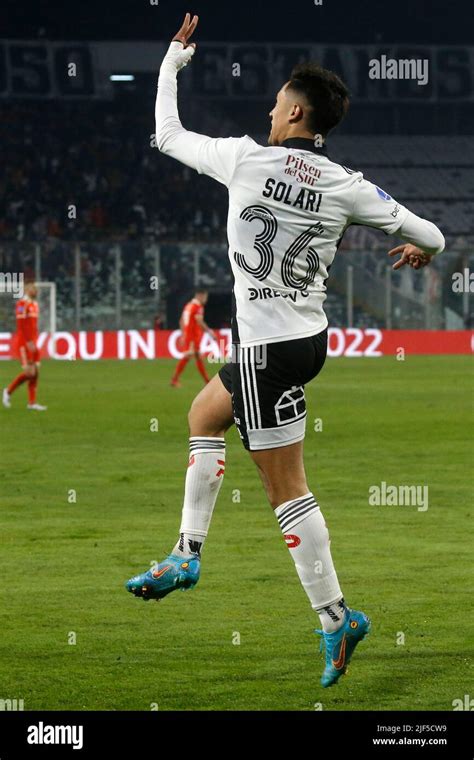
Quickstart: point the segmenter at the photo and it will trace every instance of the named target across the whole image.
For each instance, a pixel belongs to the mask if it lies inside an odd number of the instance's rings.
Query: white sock
[[[292,555],[300,580],[313,608],[319,615],[323,630],[329,633],[338,629],[344,620],[346,608],[331,556],[329,534],[322,514],[312,492],[304,496],[284,503],[276,508],[275,512],[288,547]]]
[[[331,633],[337,631],[343,623],[346,615],[347,606],[343,597],[337,602],[317,610],[322,626],[324,633]]]
[[[200,555],[203,543],[207,535],[214,507],[223,479],[225,467],[225,438],[190,437],[190,456],[186,478],[184,500],[179,540],[173,550],[173,554],[189,557],[193,554]]]

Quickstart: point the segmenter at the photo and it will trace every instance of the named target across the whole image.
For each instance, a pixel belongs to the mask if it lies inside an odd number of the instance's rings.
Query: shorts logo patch
[[[306,415],[306,408],[304,390],[303,386],[295,387],[283,393],[275,406],[275,416],[278,425],[284,425],[300,419]]]

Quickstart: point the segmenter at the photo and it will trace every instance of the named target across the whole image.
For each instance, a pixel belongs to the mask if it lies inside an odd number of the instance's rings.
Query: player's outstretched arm
[[[407,242],[392,249],[388,255],[392,257],[400,253],[400,257],[392,266],[396,270],[408,264],[415,269],[419,269],[430,264],[434,256],[442,252],[445,246],[445,239],[438,227],[431,222],[412,213],[408,213],[396,234]]]
[[[392,267],[397,270],[407,264],[417,269],[429,264],[433,256],[444,251],[445,241],[440,229],[431,222],[418,216],[399,203],[387,193],[371,182],[366,180],[360,176],[353,186],[353,205],[350,220],[359,224],[363,224],[383,230],[387,234],[399,236],[406,243],[398,246],[389,252],[390,257],[401,253],[401,257]]]

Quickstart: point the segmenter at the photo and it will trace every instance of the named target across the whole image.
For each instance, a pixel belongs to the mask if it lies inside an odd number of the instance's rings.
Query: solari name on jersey
[[[318,212],[321,202],[322,194],[306,188],[297,189],[291,184],[287,184],[270,177],[266,180],[262,196],[266,198],[272,198],[277,201],[299,208],[306,211]]]

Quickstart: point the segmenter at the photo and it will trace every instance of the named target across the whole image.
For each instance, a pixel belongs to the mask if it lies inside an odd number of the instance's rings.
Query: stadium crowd
[[[26,104],[0,109],[0,158],[3,168],[0,184],[0,240],[44,241],[50,238],[86,241],[131,241],[151,237],[162,240],[225,240],[226,197],[213,181],[192,171],[161,155],[153,144],[153,123],[144,116],[110,104],[96,103],[85,106],[56,102],[43,104],[41,108]]]
[[[0,181],[0,240],[43,242],[50,239],[87,242],[157,241],[162,242],[226,242],[227,196],[217,183],[160,154],[155,144],[152,105],[129,107],[119,101],[108,102],[92,101],[86,105],[64,101],[36,103],[21,102],[13,108],[0,107],[0,155],[3,171]],[[438,223],[446,235],[473,235],[472,138],[352,136],[337,135],[329,139],[330,155],[336,161],[363,171],[365,176],[382,186],[417,213]],[[185,101],[182,111],[183,122],[211,135],[241,134],[242,130],[215,108],[209,109]]]
[[[232,285],[226,250],[227,194],[221,185],[160,154],[154,143],[153,105],[125,107],[124,103],[94,101],[82,104],[63,101],[23,102],[0,108],[0,159],[4,168],[0,180],[0,262],[6,271],[20,265],[28,277],[35,273],[34,245],[41,247],[41,278],[57,281],[59,313],[73,315],[79,274],[82,307],[92,312],[98,303],[107,304],[112,312],[117,274],[114,246],[120,246],[120,283],[124,306],[133,314],[155,271],[153,244],[160,243],[161,294],[167,305],[167,324],[175,324],[181,304],[197,281],[207,288],[230,292]],[[452,138],[445,144],[443,137],[362,137],[341,135],[330,140],[330,156],[353,168],[355,155],[366,176],[385,187],[416,212],[440,224],[456,257],[443,263],[443,269],[461,270],[471,236],[473,212],[472,155],[469,138]],[[355,263],[353,251],[364,253],[356,263],[381,284],[388,264],[380,249],[386,244],[379,232],[355,225],[345,234],[336,262]],[[215,107],[209,109],[185,101],[181,110],[182,122],[212,136],[243,133]],[[336,324],[346,320],[344,301],[335,292],[328,302]],[[415,285],[419,291],[411,293],[412,280],[401,278],[402,290],[413,300],[420,299],[421,278]],[[371,325],[381,318],[360,313],[360,322]],[[74,257],[75,243],[80,244],[80,258]],[[331,276],[337,284],[337,265]],[[356,304],[355,323],[359,322]],[[149,313],[147,302],[142,311]]]

